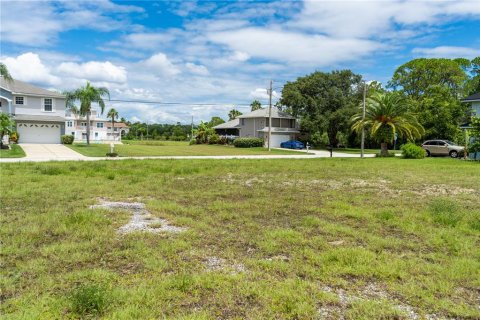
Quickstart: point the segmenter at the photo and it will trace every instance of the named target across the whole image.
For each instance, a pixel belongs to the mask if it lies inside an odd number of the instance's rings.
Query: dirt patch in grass
[[[91,209],[102,209],[113,210],[118,209],[130,211],[132,214],[131,220],[125,225],[119,228],[118,232],[121,234],[125,234],[138,231],[154,233],[166,232],[175,233],[181,232],[185,230],[185,228],[170,225],[168,221],[164,219],[162,219],[152,216],[143,203],[137,202],[113,202],[100,199],[100,204],[90,206]]]
[[[228,271],[232,274],[235,274],[245,272],[246,270],[244,265],[240,263],[230,263],[226,260],[225,259],[213,256],[212,256],[205,258],[205,265],[207,270],[210,271]]]

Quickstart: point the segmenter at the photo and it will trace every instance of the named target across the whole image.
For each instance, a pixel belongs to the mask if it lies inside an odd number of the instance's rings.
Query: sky
[[[2,1],[0,5],[0,61],[6,64],[13,77],[45,88],[60,91],[76,89],[89,81],[94,85],[108,87],[112,100],[138,101],[132,102],[107,101],[107,108],[113,107],[128,120],[155,123],[184,123],[207,121],[214,115],[227,119],[228,111],[234,107],[243,112],[248,112],[250,103],[256,98],[265,106],[268,102],[267,87],[273,79],[274,102],[280,98],[282,86],[287,82],[316,71],[348,69],[363,76],[366,81],[375,80],[385,84],[398,66],[412,59],[421,57],[472,58],[480,55],[480,0],[428,1],[391,0],[375,1],[320,1],[114,1],[108,0],[86,1],[79,0],[53,1]]]

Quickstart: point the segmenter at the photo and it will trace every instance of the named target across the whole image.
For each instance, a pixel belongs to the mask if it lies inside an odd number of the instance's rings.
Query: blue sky
[[[215,116],[225,117],[234,104],[240,111],[247,111],[250,102],[256,98],[265,104],[267,100],[266,88],[270,79],[274,79],[275,101],[280,95],[282,83],[317,70],[324,71],[347,68],[364,76],[366,80],[388,81],[396,67],[416,57],[474,57],[480,55],[480,4],[478,0],[436,1],[385,0],[381,1],[228,1],[224,2],[190,1],[4,1],[0,2],[1,20],[1,45],[0,60],[6,64],[14,77],[44,87],[59,90],[73,89],[85,84],[86,80],[110,89],[112,99],[172,102],[184,102],[186,105],[170,105],[112,102],[108,106],[115,107],[121,115],[131,120],[167,123],[177,122],[188,123],[193,115],[196,122]],[[213,103],[200,106],[194,103]]]

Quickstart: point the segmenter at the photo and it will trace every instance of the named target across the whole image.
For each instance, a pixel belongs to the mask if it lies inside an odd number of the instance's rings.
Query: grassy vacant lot
[[[22,148],[18,145],[16,144],[12,144],[11,147],[12,148],[8,150],[6,149],[0,149],[0,158],[18,158],[25,157],[25,153]]]
[[[1,192],[1,313],[8,319],[39,319],[80,318],[86,315],[108,319],[337,319],[342,315],[347,319],[412,319],[416,317],[480,319],[480,164],[451,159],[368,159],[226,160],[144,160],[2,164],[0,172]],[[130,213],[119,210],[89,209],[90,205],[98,203],[98,198],[119,201],[142,201],[154,217],[167,219],[171,225],[187,228],[181,233],[144,233],[118,234],[117,229],[129,221]]]
[[[125,141],[123,145],[116,145],[115,150],[121,157],[132,156],[211,156],[234,155],[255,155],[278,154],[298,154],[298,152],[283,150],[273,150],[269,152],[264,148],[236,148],[232,146],[214,145],[189,145],[188,142],[180,141]],[[110,144],[92,144],[88,146],[84,144],[67,145],[74,150],[86,156],[95,157],[104,157],[107,152],[110,152]]]

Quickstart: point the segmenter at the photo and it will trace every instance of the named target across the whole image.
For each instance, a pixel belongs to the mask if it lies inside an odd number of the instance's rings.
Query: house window
[[[245,125],[245,120],[246,119],[242,118],[240,119],[240,123],[242,126]]]
[[[44,111],[48,111],[49,112],[53,111],[53,99],[49,98],[45,98],[44,101]]]
[[[71,132],[71,135],[74,136],[75,136],[75,132]]]
[[[81,124],[81,127],[86,127],[87,123],[85,122],[81,122],[80,126]]]
[[[18,105],[24,105],[25,103],[25,99],[26,98],[17,96],[16,98],[15,96],[15,104]]]
[[[68,121],[67,123],[67,127],[72,127],[73,125],[72,121]]]
[[[97,124],[97,128],[103,128],[104,127],[104,123],[102,122],[98,122]]]

